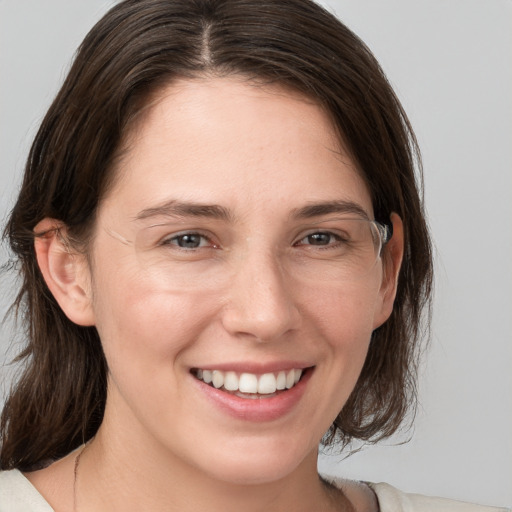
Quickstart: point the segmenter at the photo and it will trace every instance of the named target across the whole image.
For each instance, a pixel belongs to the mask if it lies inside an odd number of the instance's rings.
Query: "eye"
[[[215,247],[215,245],[205,236],[201,234],[192,232],[190,233],[184,233],[167,238],[162,241],[161,245],[173,245],[178,247],[182,249],[196,249],[204,247]]]
[[[324,246],[335,245],[342,241],[342,239],[340,236],[330,232],[316,232],[309,234],[299,241],[296,245]]]

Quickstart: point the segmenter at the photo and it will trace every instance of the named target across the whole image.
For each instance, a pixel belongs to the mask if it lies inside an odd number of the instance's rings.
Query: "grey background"
[[[383,66],[411,118],[424,153],[426,204],[435,241],[437,278],[432,341],[421,376],[421,403],[413,432],[405,432],[379,446],[370,447],[344,461],[339,455],[321,458],[320,470],[339,475],[373,481],[387,481],[405,490],[500,505],[512,505],[512,171],[512,2],[508,0],[386,0],[330,0],[323,2],[368,44]],[[90,27],[113,2],[104,0],[0,0],[0,218],[2,225],[13,202],[29,144],[44,113],[62,81],[76,47]],[[8,324],[0,330],[0,363],[15,356],[18,344]],[[12,298],[12,280],[4,274],[0,279],[0,314]],[[11,369],[0,366],[4,390],[7,386]],[[0,264],[7,259],[6,251],[2,248]],[[412,436],[410,443],[397,445]]]

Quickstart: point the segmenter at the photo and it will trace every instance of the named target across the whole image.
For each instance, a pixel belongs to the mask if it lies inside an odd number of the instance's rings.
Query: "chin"
[[[267,446],[263,446],[259,443],[235,443],[223,453],[213,456],[214,463],[209,465],[205,470],[212,478],[228,483],[239,485],[260,485],[280,481],[295,472],[301,465],[310,464],[316,469],[317,445],[309,453],[304,450],[304,445],[299,446],[295,443],[291,443],[281,440],[276,447],[271,443]]]
[[[215,473],[210,475],[216,479],[226,483],[243,486],[258,485],[268,484],[282,480],[294,472],[297,468],[298,464],[283,464],[282,461],[267,460],[259,462],[251,461],[247,460],[242,463],[230,464],[227,463],[217,467]]]

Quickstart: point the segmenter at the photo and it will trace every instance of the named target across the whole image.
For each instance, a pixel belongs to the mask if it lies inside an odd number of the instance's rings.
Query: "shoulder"
[[[0,512],[54,512],[50,506],[19,470],[11,470],[9,471],[0,471]]]
[[[352,504],[356,511],[363,510],[374,510],[378,512],[512,512],[512,509],[485,506],[447,499],[414,494],[405,493],[386,483],[365,483],[322,476],[322,479],[341,490]]]
[[[415,494],[404,493],[386,483],[380,483],[376,484],[368,484],[377,496],[380,508],[380,512],[511,512],[511,509],[491,507],[474,504],[442,498],[431,497]]]

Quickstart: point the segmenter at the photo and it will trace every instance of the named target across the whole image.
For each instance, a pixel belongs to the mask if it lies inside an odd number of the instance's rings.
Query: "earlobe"
[[[78,325],[87,326],[95,325],[91,298],[90,273],[85,256],[77,252],[73,251],[66,239],[66,227],[60,222],[54,219],[44,218],[34,229],[34,246],[39,267],[49,289],[63,311],[70,320]]]
[[[380,312],[376,316],[374,330],[381,325],[388,319],[391,314],[397,290],[399,274],[402,262],[404,251],[404,239],[403,224],[402,220],[398,214],[392,213],[390,217],[393,228],[393,233],[392,237],[386,245],[383,257],[383,277],[380,292],[381,299],[380,306]]]

